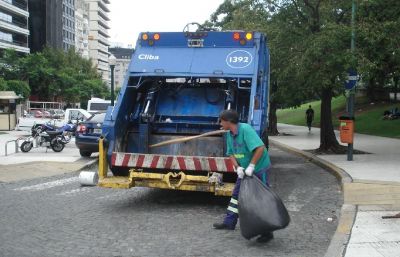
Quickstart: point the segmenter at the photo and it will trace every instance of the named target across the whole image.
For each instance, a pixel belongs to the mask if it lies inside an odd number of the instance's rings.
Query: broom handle
[[[215,130],[217,131],[206,132],[206,133],[194,136],[192,136],[176,139],[169,140],[155,144],[149,146],[149,148],[157,147],[172,144],[184,142],[195,139],[207,136],[217,135],[222,134],[227,132],[227,130]]]

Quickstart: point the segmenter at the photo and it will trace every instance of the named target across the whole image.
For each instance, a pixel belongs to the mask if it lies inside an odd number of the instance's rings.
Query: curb
[[[324,257],[343,257],[351,235],[351,231],[355,221],[357,210],[357,206],[350,204],[343,204],[340,211],[340,218],[338,222],[338,226],[332,238]],[[340,184],[343,193],[345,184],[349,184],[353,182],[352,177],[342,169],[333,164],[318,157],[312,154],[287,145],[281,143],[274,140],[270,138],[269,140],[270,144],[280,149],[290,152],[299,156],[311,162],[333,174],[336,178]]]
[[[86,163],[83,167],[79,168],[76,172],[83,171],[83,170],[93,168],[98,162],[98,158],[95,159],[90,161]]]

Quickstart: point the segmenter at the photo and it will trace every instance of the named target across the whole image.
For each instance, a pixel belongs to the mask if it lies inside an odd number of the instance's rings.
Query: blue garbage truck
[[[269,53],[266,36],[260,32],[234,31],[210,31],[200,29],[196,31],[170,32],[145,32],[140,34],[122,87],[117,99],[115,106],[108,108],[102,129],[102,137],[99,142],[99,186],[114,188],[147,187],[181,190],[212,192],[216,195],[231,195],[236,177],[233,165],[227,156],[224,136],[220,133],[202,137],[181,143],[152,147],[158,143],[202,134],[220,129],[219,120],[219,113],[226,109],[235,109],[239,114],[241,122],[249,123],[266,143],[267,139],[269,86]],[[106,176],[110,170],[114,175]]]

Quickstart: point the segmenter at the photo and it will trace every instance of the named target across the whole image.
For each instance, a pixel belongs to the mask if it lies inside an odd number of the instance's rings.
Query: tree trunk
[[[277,105],[275,101],[271,101],[270,104],[269,116],[268,131],[268,135],[274,136],[279,134],[279,132],[277,128],[277,117],[276,113],[277,109]]]
[[[394,102],[397,102],[398,84],[400,78],[396,76],[395,78],[394,76]]]
[[[321,117],[320,122],[321,126],[320,135],[320,146],[318,151],[325,152],[338,152],[340,146],[335,136],[332,122],[331,103],[332,98],[333,94],[331,88],[327,89],[323,89],[321,97]]]
[[[373,78],[371,79],[370,79],[368,84],[366,88],[367,90],[367,96],[370,102],[375,102],[375,93],[374,95],[375,89],[375,79]]]

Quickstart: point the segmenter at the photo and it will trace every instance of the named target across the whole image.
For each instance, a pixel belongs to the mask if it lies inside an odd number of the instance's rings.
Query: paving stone
[[[291,223],[286,229],[275,232],[275,239],[264,245],[256,243],[254,240],[248,241],[241,236],[239,227],[234,231],[220,231],[212,229],[212,223],[222,221],[229,198],[198,192],[186,192],[141,188],[134,188],[127,190],[118,190],[90,187],[83,190],[77,181],[46,188],[31,190],[32,186],[55,181],[66,181],[77,174],[70,174],[48,178],[43,178],[11,183],[0,183],[0,256],[101,256],[231,256],[295,256],[323,256],[336,229],[342,198],[339,186],[334,176],[303,159],[272,148],[271,153],[273,165],[270,181],[273,188],[282,199],[290,211]],[[337,217],[331,222],[327,222],[328,217]]]

